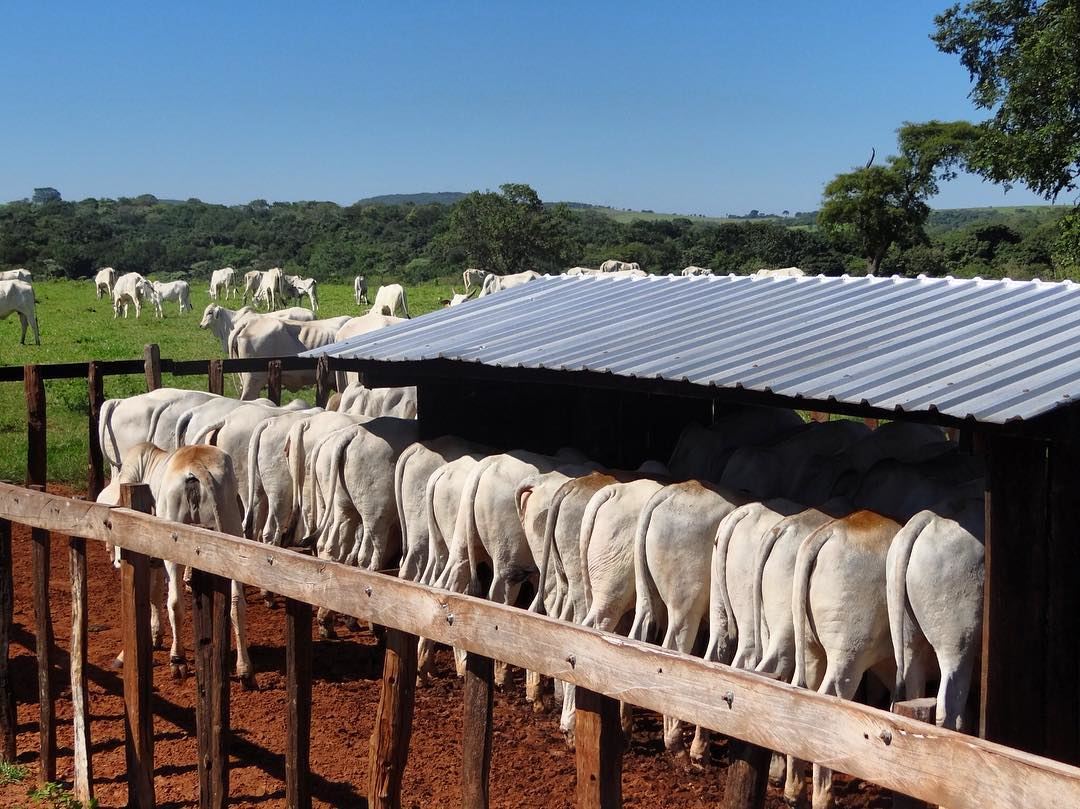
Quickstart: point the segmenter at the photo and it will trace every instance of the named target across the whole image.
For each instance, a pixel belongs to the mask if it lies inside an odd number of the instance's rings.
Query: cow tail
[[[612,486],[608,486],[596,493],[589,501],[583,514],[579,537],[580,566],[581,570],[583,590],[585,597],[587,609],[591,612],[592,600],[592,590],[588,562],[588,549],[597,514],[601,507],[614,496],[615,490]]]
[[[111,421],[113,411],[122,400],[118,399],[108,399],[103,404],[99,416],[98,432],[99,436],[99,444],[110,465],[116,469],[121,467],[122,459]],[[113,457],[109,457],[108,451],[111,446]]]
[[[407,302],[407,294],[403,286],[402,291],[402,307],[404,314],[406,318],[411,318],[411,315],[409,314]]]
[[[437,548],[439,542],[448,547],[438,523],[435,511],[435,491],[446,467],[438,467],[429,477],[425,487],[425,510],[428,528],[428,558],[420,578],[421,583],[432,585],[438,580],[442,572],[437,567]]]
[[[394,469],[394,484],[393,488],[396,508],[401,531],[402,547],[402,561],[406,558],[410,549],[404,505],[403,490],[403,478],[408,461],[419,449],[423,445],[417,444],[412,444],[403,451],[396,461]]]
[[[543,553],[538,582],[538,592],[542,594],[545,590],[547,573],[552,554],[558,555],[555,539],[555,530],[562,504],[573,488],[567,484],[574,482],[571,480],[561,486],[556,492],[550,504],[545,524]]]
[[[191,439],[191,444],[194,445],[204,443],[211,444],[215,444],[218,432],[222,429],[226,419],[222,418],[202,427]]]
[[[476,575],[478,561],[476,557],[476,547],[480,542],[479,532],[476,520],[475,507],[475,501],[481,479],[492,462],[492,458],[484,458],[477,466],[469,476],[459,502],[459,509],[455,524],[455,535],[460,531],[464,532],[470,572],[470,580],[469,591],[474,590],[477,582]],[[475,595],[482,595],[478,593],[471,593]]]
[[[174,431],[174,444],[176,448],[184,446],[184,441],[186,436],[186,432],[193,415],[193,408],[189,408],[178,418]]]
[[[784,533],[794,529],[791,525],[781,527],[777,526],[766,533],[755,552],[755,564],[752,580],[753,619],[756,628],[755,639],[755,660],[762,661],[764,655],[762,626],[764,621],[763,614],[763,578],[765,566],[774,547]]]
[[[730,541],[738,526],[749,513],[750,505],[737,508],[724,517],[719,524],[715,535],[712,562],[710,597],[710,625],[714,616],[722,610],[726,620],[726,637],[721,639],[711,626],[710,637],[711,642],[716,643],[716,648],[710,649],[714,657],[706,655],[707,659],[714,659],[727,663],[734,648],[733,643],[738,637],[738,627],[732,608],[727,584],[726,569]]]
[[[257,512],[256,500],[257,482],[259,478],[258,469],[258,452],[262,434],[272,421],[272,419],[267,419],[258,423],[252,432],[248,449],[248,480],[249,486],[246,512],[243,521],[243,536],[253,540],[254,523]]]
[[[797,554],[793,578],[792,607],[796,661],[796,685],[805,688],[807,675],[806,669],[807,627],[808,620],[807,616],[810,578],[814,568],[817,556],[824,545],[834,534],[833,524],[829,523],[810,534],[801,544]]]
[[[168,408],[171,402],[167,402],[157,405],[152,412],[147,435],[146,441],[157,446],[155,439],[158,424],[162,414]],[[166,450],[173,449],[169,447],[158,447]]]
[[[330,447],[329,451],[333,453],[329,478],[329,490],[324,497],[325,507],[325,512],[312,533],[303,539],[302,546],[311,547],[329,526],[334,510],[334,501],[338,484],[347,491],[344,475],[344,456],[351,442],[351,437],[356,436],[354,431],[349,438],[345,440],[338,438],[339,443]],[[333,439],[328,439],[322,443],[326,444]],[[325,448],[321,445],[320,452]],[[313,478],[317,477],[313,473]]]
[[[658,625],[657,614],[657,607],[661,603],[655,582],[648,567],[646,555],[646,543],[653,514],[658,507],[670,497],[670,493],[664,487],[652,495],[638,516],[634,537],[634,562],[636,597],[635,617],[629,637],[648,642],[653,638]]]
[[[907,698],[905,694],[905,626],[908,612],[907,573],[911,554],[915,542],[923,530],[927,528],[934,518],[933,512],[923,510],[910,519],[892,540],[887,559],[886,593],[891,637],[896,667],[896,678],[894,701],[898,702]]]
[[[305,479],[305,443],[304,438],[308,428],[308,420],[304,419],[291,426],[288,434],[285,447],[285,453],[289,471],[291,486],[291,510],[287,525],[283,527],[282,536],[289,536],[299,523],[299,513],[301,509],[303,500],[303,490]]]

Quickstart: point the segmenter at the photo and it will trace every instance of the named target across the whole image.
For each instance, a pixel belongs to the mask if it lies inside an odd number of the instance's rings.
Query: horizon
[[[154,196],[236,206],[254,200],[352,202],[421,187],[494,190],[503,182],[528,181],[545,200],[571,201],[618,209],[720,217],[733,213],[818,210],[824,185],[837,174],[863,164],[873,147],[881,161],[896,150],[895,131],[904,121],[977,119],[966,71],[954,57],[938,53],[928,36],[946,0],[915,0],[898,10],[827,2],[809,7],[785,0],[767,9],[725,8],[692,1],[659,14],[645,2],[495,6],[479,2],[391,8],[317,6],[301,9],[279,2],[152,8],[126,1],[94,9],[73,4],[8,8],[8,35],[0,52],[0,86],[12,124],[0,136],[0,149],[16,158],[0,178],[0,199],[21,199],[38,187],[55,187],[67,199]],[[1049,204],[1020,186],[1009,192],[968,175],[945,184],[931,206],[938,209]]]

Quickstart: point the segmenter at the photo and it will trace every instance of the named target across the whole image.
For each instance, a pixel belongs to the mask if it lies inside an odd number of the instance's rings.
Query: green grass
[[[16,316],[0,322],[0,365],[141,358],[145,344],[158,343],[163,359],[200,359],[224,357],[220,341],[197,326],[209,298],[205,282],[192,283],[193,311],[180,316],[175,303],[165,304],[165,319],[159,320],[145,309],[141,318],[113,319],[110,301],[95,299],[92,281],[59,281],[34,283],[42,346],[18,344],[19,324]],[[85,380],[47,380],[46,386],[49,480],[79,485],[86,481],[87,455],[88,403]],[[27,443],[24,387],[21,383],[0,383],[0,479],[21,482],[25,477]],[[355,303],[351,284],[319,284],[320,317],[364,313]],[[440,298],[449,297],[450,281],[427,283],[407,288],[410,312],[414,317],[440,308]],[[141,375],[112,376],[105,379],[105,396],[111,399],[145,392],[145,381]],[[205,389],[205,376],[173,377],[167,373],[162,379],[165,386]],[[227,377],[226,392],[236,396],[235,380]],[[296,394],[284,393],[286,401],[298,395],[313,400],[312,393],[302,391]]]
[[[50,782],[29,791],[28,796],[31,801],[32,805],[46,807],[46,809],[96,809],[98,803],[96,799],[91,799],[86,806],[81,802],[68,790],[58,783]]]
[[[0,762],[0,786],[4,786],[21,782],[26,778],[29,773],[28,769],[24,766],[18,764],[6,762]]]

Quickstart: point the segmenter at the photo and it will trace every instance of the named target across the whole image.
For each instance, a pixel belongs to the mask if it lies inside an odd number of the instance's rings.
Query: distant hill
[[[422,192],[424,193],[378,195],[357,200],[356,204],[365,205],[398,205],[411,203],[418,205],[436,204],[451,205],[464,198],[467,194],[463,192]]]

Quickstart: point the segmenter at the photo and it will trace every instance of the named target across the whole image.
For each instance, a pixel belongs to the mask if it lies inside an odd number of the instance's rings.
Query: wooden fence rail
[[[0,539],[4,536],[3,521],[116,544],[133,563],[148,556],[168,559],[215,576],[231,577],[308,605],[322,607],[390,628],[400,638],[386,664],[397,676],[384,678],[380,722],[387,735],[373,740],[371,806],[394,806],[408,744],[415,645],[408,636],[421,636],[568,681],[598,696],[579,695],[580,722],[596,731],[578,733],[579,771],[599,773],[597,782],[578,786],[584,806],[618,806],[618,740],[610,733],[612,700],[621,700],[732,736],[756,747],[790,753],[930,803],[951,807],[1080,806],[1080,769],[893,714],[800,689],[758,675],[513,608],[310,557],[288,550],[161,520],[130,509],[113,508],[0,483]],[[487,671],[474,667],[474,717],[487,715]],[[475,761],[467,769],[486,778],[486,737],[477,734],[471,743]],[[295,633],[302,636],[311,616],[295,610]],[[752,755],[747,776],[752,781],[760,771],[760,760]],[[474,784],[472,805],[483,805],[486,791]],[[302,682],[293,693],[306,701]],[[302,795],[306,787],[299,782],[292,793]]]

